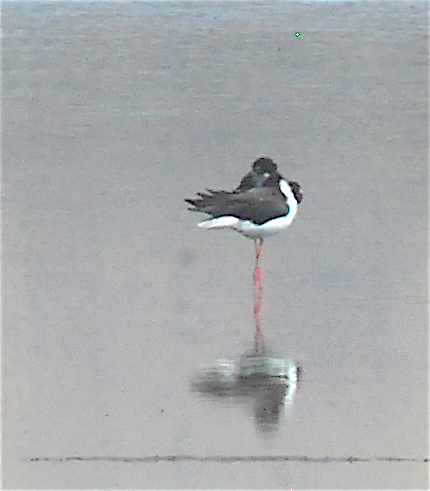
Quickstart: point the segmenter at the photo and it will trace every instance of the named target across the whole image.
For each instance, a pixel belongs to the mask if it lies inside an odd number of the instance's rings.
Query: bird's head
[[[254,187],[271,186],[276,186],[281,178],[281,176],[277,170],[277,165],[269,158],[263,157],[256,160],[253,164],[251,172],[254,184]]]
[[[265,177],[270,177],[268,176],[277,172],[277,166],[273,161],[272,159],[264,157],[257,159],[253,164],[252,169],[254,173],[261,175],[265,175]]]

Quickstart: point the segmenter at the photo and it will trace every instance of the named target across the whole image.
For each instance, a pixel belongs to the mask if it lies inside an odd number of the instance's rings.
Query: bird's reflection
[[[288,359],[277,356],[270,350],[255,349],[239,357],[237,361],[226,359],[219,359],[215,363],[195,374],[191,382],[192,390],[217,397],[227,396],[238,401],[251,401],[254,405],[254,414],[257,426],[261,431],[277,429],[285,408],[292,405],[294,400],[297,389],[300,369],[295,363]]]

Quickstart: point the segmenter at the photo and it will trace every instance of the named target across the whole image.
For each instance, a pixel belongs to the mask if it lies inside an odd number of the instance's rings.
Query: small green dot
[[[295,35],[298,39],[299,38],[301,37],[301,33],[300,32],[296,32]]]

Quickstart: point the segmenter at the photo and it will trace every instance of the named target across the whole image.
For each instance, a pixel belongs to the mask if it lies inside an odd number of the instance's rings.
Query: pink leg
[[[264,351],[264,339],[261,328],[262,295],[262,277],[261,268],[259,263],[261,252],[263,240],[261,239],[255,239],[255,257],[254,280],[254,309],[255,331],[255,351],[258,352]]]

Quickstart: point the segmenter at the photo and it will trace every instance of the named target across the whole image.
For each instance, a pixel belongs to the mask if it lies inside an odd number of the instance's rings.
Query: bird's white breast
[[[289,211],[287,215],[290,219],[289,226],[297,213],[298,208],[298,204],[296,199],[288,183],[282,178],[279,183],[280,189],[286,198],[287,204],[289,207]]]

